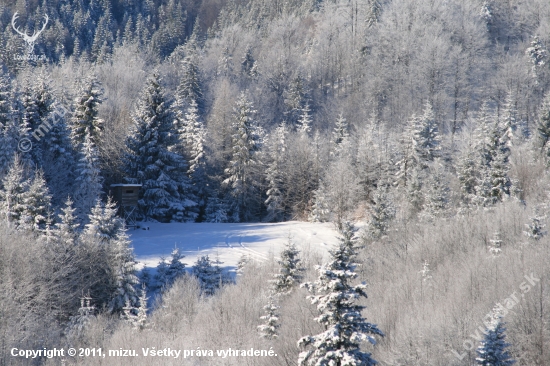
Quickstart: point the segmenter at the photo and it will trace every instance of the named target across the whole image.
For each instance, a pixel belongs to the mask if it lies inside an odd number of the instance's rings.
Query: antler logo
[[[47,14],[44,17],[45,21],[41,29],[37,32],[36,30],[34,31],[32,36],[30,36],[18,30],[15,23],[18,17],[18,13],[16,12],[15,12],[12,18],[12,26],[15,31],[22,36],[27,44],[27,52],[29,55],[33,53],[34,49],[35,41],[45,28],[48,22],[49,18]]]

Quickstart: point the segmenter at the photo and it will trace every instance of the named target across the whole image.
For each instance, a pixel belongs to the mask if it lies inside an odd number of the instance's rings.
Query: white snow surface
[[[222,263],[221,267],[231,269],[235,268],[243,254],[248,254],[255,260],[261,262],[266,261],[271,253],[278,257],[290,235],[298,250],[305,250],[315,251],[325,256],[332,247],[338,242],[337,233],[332,223],[315,223],[291,221],[279,223],[140,223],[141,228],[135,230],[131,229],[127,232],[130,235],[139,269],[144,267],[155,268],[162,257],[168,258],[176,245],[185,257],[182,261],[190,268],[199,256],[208,255],[213,261],[217,256]],[[149,230],[142,229],[147,226]]]

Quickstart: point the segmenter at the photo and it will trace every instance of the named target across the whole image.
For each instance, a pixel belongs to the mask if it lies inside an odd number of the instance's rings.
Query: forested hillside
[[[338,344],[349,353],[335,364],[351,356],[370,366],[370,357],[386,365],[454,365],[487,364],[487,348],[476,351],[482,336],[469,337],[483,323],[495,339],[506,332],[510,358],[522,365],[550,365],[546,344],[550,341],[546,221],[550,206],[548,171],[550,160],[550,8],[547,0],[417,0],[271,0],[2,0],[0,10],[0,365],[26,362],[9,354],[11,347],[36,348],[78,344],[111,349],[152,346],[169,335],[173,349],[275,348],[279,357],[249,359],[250,364],[312,364],[329,353],[319,335],[301,339],[302,356],[296,343],[304,336],[332,328],[335,317],[322,313],[338,308],[357,321],[342,326],[353,334],[372,334]],[[333,222],[343,241],[328,258],[299,242],[289,249],[305,266],[282,293],[267,280],[279,271],[278,252],[263,266],[244,259],[237,280],[224,276],[215,259],[206,257],[187,273],[175,248],[171,261],[161,261],[155,280],[139,274],[123,220],[117,217],[111,184],[142,184],[136,214],[138,221],[224,223],[299,221]],[[505,314],[491,326],[481,322],[494,305],[515,291],[524,295],[513,316]],[[361,316],[362,305],[333,304],[320,293],[336,290],[326,283],[338,276],[344,297],[369,305]],[[193,359],[188,364],[243,364],[241,359]],[[280,318],[282,326],[263,325],[263,339],[255,332],[258,323]],[[531,276],[529,295],[519,285]],[[359,352],[359,341],[377,339],[376,347],[364,341]]]

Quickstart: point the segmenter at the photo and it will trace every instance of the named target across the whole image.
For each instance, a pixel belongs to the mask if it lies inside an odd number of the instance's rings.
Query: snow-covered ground
[[[207,223],[173,223],[169,224],[153,223],[143,223],[142,226],[149,227],[149,230],[138,229],[129,231],[140,269],[144,266],[156,268],[161,257],[169,258],[173,249],[176,245],[185,256],[184,261],[190,268],[199,256],[208,254],[212,260],[217,257],[224,263],[220,266],[230,269],[235,267],[243,254],[247,254],[259,261],[265,261],[271,251],[277,257],[290,235],[299,250],[306,248],[325,254],[337,241],[337,234],[332,223],[313,223],[292,221],[281,223],[241,223],[237,224]]]

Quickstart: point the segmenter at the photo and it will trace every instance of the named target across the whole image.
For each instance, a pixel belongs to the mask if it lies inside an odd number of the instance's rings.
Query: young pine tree
[[[301,272],[305,270],[301,267],[299,262],[302,261],[298,258],[299,252],[290,238],[285,245],[285,247],[281,253],[278,263],[280,267],[279,269],[279,273],[274,275],[275,279],[270,281],[272,284],[274,293],[280,295],[289,294],[295,286],[299,284],[302,278]]]
[[[546,230],[543,229],[547,226],[542,222],[545,218],[537,215],[532,217],[530,223],[525,225],[527,229],[524,233],[530,239],[537,241],[547,234]]]
[[[354,303],[361,297],[367,297],[365,284],[354,285],[350,283],[358,276],[355,272],[356,265],[354,261],[356,250],[353,238],[353,232],[349,223],[345,223],[340,244],[330,252],[330,262],[321,266],[316,266],[319,274],[317,281],[303,284],[313,295],[308,297],[321,314],[314,319],[325,327],[325,331],[317,335],[302,337],[298,343],[301,348],[310,347],[311,348],[300,353],[298,363],[302,365],[364,365],[368,366],[378,364],[369,353],[361,351],[360,344],[364,339],[373,344],[377,343],[372,335],[385,336],[374,324],[368,323],[361,313],[365,307]]]
[[[317,189],[313,193],[313,203],[311,211],[308,217],[308,221],[313,222],[328,222],[330,219],[330,209],[328,200],[327,196],[327,192],[322,181],[319,181],[319,185]]]
[[[166,269],[166,273],[165,277],[166,279],[165,286],[167,287],[172,285],[177,279],[185,274],[185,266],[186,264],[181,261],[185,256],[181,254],[179,248],[174,248],[171,254],[171,258],[170,263]]]
[[[280,308],[275,303],[274,299],[271,294],[268,298],[268,302],[266,306],[264,306],[265,315],[261,316],[260,319],[264,320],[264,324],[260,325],[257,327],[260,334],[260,337],[268,340],[272,340],[278,337],[278,328],[280,328],[279,319],[279,315],[276,311]]]
[[[69,196],[65,202],[65,206],[61,209],[62,213],[59,216],[59,221],[55,225],[53,230],[54,239],[57,243],[66,248],[69,248],[75,244],[78,236],[79,225],[76,221],[77,219],[75,215],[76,210],[73,206],[73,202]]]
[[[217,289],[219,289],[223,284],[228,282],[226,275],[222,273],[222,269],[219,267],[220,261],[211,261],[208,255],[204,256],[201,256],[194,265],[192,271],[193,275],[196,276],[199,281],[202,293],[208,296],[213,295]]]
[[[84,337],[86,329],[88,328],[91,322],[95,317],[96,308],[91,304],[91,298],[88,294],[88,296],[84,296],[80,299],[81,301],[79,310],[77,315],[71,317],[66,329],[67,336],[70,340],[74,342],[78,341],[82,337]]]
[[[83,234],[98,241],[105,244],[112,240],[116,240],[124,226],[124,222],[121,218],[116,217],[117,209],[115,204],[109,196],[107,203],[104,203],[98,198],[94,207],[93,207],[89,216],[89,222],[86,226]]]

